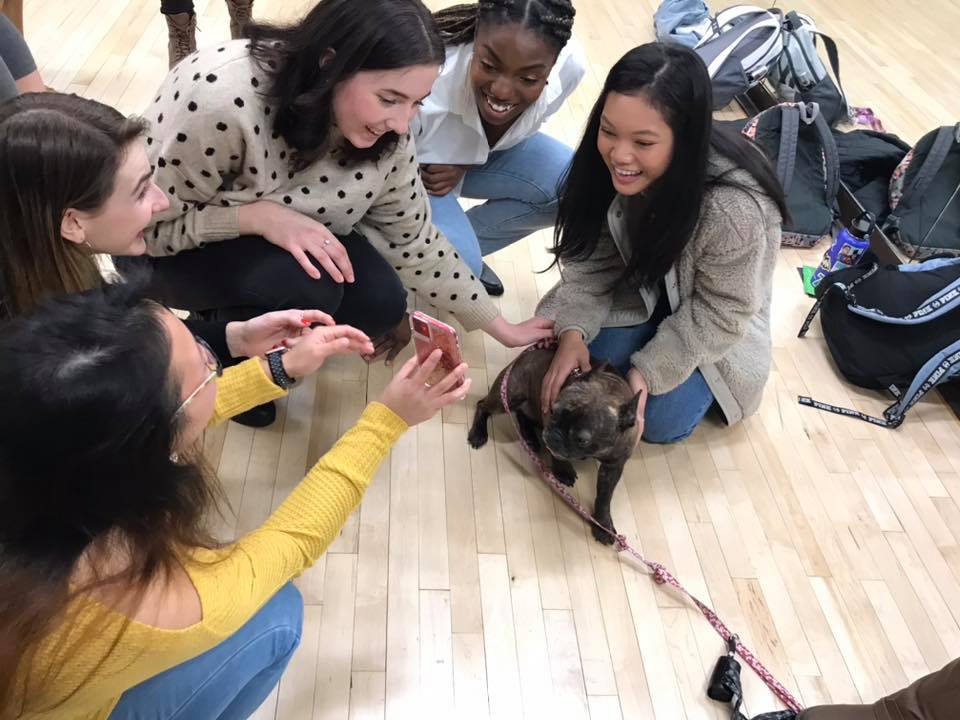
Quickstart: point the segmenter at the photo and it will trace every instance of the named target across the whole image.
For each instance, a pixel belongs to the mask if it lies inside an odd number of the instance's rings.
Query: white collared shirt
[[[537,133],[544,122],[557,111],[579,83],[586,71],[586,58],[579,43],[572,36],[560,53],[548,77],[548,83],[535,103],[526,109],[494,146],[490,148],[479,114],[469,72],[474,50],[473,42],[447,48],[446,59],[441,73],[420,111],[411,124],[411,130],[416,143],[418,160],[422,163],[477,165],[486,163],[491,150],[501,151],[516,145]]]

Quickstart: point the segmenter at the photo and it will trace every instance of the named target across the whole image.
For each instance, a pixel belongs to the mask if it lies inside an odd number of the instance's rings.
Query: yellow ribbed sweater
[[[184,565],[200,597],[203,621],[181,630],[165,630],[130,621],[93,601],[84,601],[69,628],[60,628],[42,642],[29,671],[19,673],[25,684],[22,718],[71,718],[79,720],[106,720],[124,690],[208,650],[238,630],[281,587],[313,564],[337,535],[349,515],[355,510],[382,460],[407,427],[404,421],[380,403],[371,403],[354,426],[316,463],[299,485],[262,526],[232,544],[214,551],[194,550],[184,554]],[[257,359],[227,369],[219,382],[215,423],[283,394],[267,377]]]

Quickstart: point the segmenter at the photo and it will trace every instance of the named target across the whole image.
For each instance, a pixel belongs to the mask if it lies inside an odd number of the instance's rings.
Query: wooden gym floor
[[[280,684],[257,718],[612,718],[674,720],[723,717],[704,696],[705,681],[723,645],[697,611],[655,585],[629,561],[593,541],[585,527],[533,474],[507,422],[495,423],[495,441],[477,453],[465,444],[469,408],[513,354],[475,332],[465,340],[475,397],[405,436],[327,555],[298,582],[307,602],[303,643]],[[661,561],[723,617],[804,703],[871,701],[960,655],[960,445],[957,420],[937,396],[922,403],[896,432],[800,408],[798,393],[878,413],[887,400],[838,380],[816,328],[805,341],[795,335],[810,302],[802,293],[795,267],[820,257],[814,252],[783,251],[775,277],[773,369],[760,413],[732,430],[710,421],[682,445],[667,448],[643,445],[628,466],[612,507],[617,526],[649,557]],[[844,84],[854,104],[873,107],[889,129],[912,142],[929,129],[960,119],[955,73],[960,57],[951,30],[960,24],[960,7],[948,0],[796,0],[787,6],[809,12],[839,42]],[[274,427],[257,432],[231,423],[210,433],[206,443],[238,515],[223,537],[255,528],[386,383],[391,370],[353,360],[334,362],[290,394]],[[46,81],[56,89],[98,98],[133,114],[145,108],[166,71],[166,31],[155,0],[26,0],[26,33]],[[652,39],[653,0],[579,0],[576,33],[591,58],[587,78],[548,129],[573,145],[609,66],[628,48]],[[509,319],[527,318],[556,274],[533,274],[547,265],[547,234],[540,233],[492,258],[508,289],[500,304]],[[201,46],[228,38],[227,10],[221,0],[197,0]],[[257,17],[293,18],[312,0],[256,0]],[[772,695],[747,671],[746,694],[750,714],[776,708]],[[593,496],[593,470],[583,467],[578,492],[589,502]]]

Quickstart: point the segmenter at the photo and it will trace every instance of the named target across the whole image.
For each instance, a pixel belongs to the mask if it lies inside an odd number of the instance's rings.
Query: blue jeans
[[[556,218],[559,182],[573,156],[572,148],[541,132],[515,146],[489,154],[486,164],[469,169],[464,177],[461,195],[466,198],[483,199],[488,201],[464,211],[453,192],[443,196],[428,195],[434,223],[457,249],[470,269],[479,276],[482,266],[482,256],[498,251],[537,230],[552,226]]]
[[[678,442],[688,437],[703,418],[714,401],[714,397],[699,369],[695,369],[688,379],[672,390],[664,394],[649,396],[645,407],[643,440],[650,443],[666,444]],[[666,315],[666,301],[663,297],[652,318],[645,323],[636,326],[603,328],[588,347],[592,357],[606,360],[625,376],[631,366],[630,356],[653,338],[660,322]]]
[[[210,650],[147,680],[124,692],[109,720],[242,720],[252,715],[276,685],[300,641],[303,617],[303,600],[298,590],[290,583],[282,588],[238,631]]]

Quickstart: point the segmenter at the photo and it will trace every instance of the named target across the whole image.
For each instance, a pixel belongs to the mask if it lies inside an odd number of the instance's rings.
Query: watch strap
[[[296,381],[287,374],[283,366],[282,357],[284,352],[270,352],[267,356],[266,356],[272,379],[276,385],[284,390],[294,385]]]

